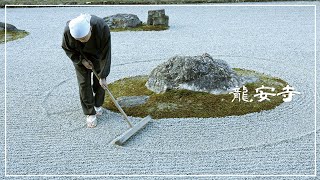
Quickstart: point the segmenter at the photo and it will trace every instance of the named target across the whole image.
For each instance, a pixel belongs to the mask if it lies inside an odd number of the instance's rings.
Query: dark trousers
[[[93,75],[93,82],[92,84],[91,75],[93,74],[91,70],[82,65],[83,64],[79,65],[74,64],[76,72],[78,82],[80,98],[82,108],[85,115],[95,115],[96,113],[94,106],[99,107],[103,105],[105,94],[105,90],[101,87],[98,79]],[[98,74],[100,71],[99,66],[94,66]]]

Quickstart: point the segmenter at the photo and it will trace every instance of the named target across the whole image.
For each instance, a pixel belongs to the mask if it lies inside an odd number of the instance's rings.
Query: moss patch
[[[150,96],[149,100],[145,104],[134,107],[127,108],[123,108],[126,113],[131,116],[144,117],[150,114],[154,119],[169,118],[198,117],[222,117],[234,115],[242,115],[250,113],[273,109],[283,102],[282,96],[271,96],[269,101],[258,102],[259,98],[253,96],[256,94],[255,89],[261,87],[262,85],[275,88],[276,89],[274,93],[282,92],[282,88],[288,84],[283,80],[250,70],[235,68],[234,70],[240,75],[246,75],[258,77],[260,80],[254,83],[249,83],[245,85],[248,90],[248,100],[252,99],[252,102],[247,102],[236,100],[232,102],[234,97],[233,94],[227,94],[215,95],[203,92],[197,92],[186,90],[171,90],[162,94],[156,94],[146,88],[145,84],[148,78],[147,76],[139,76],[121,79],[110,84],[109,87],[115,98],[123,96],[137,96],[146,95]],[[107,95],[103,106],[108,109],[118,112],[118,111]],[[269,92],[267,89],[265,92]]]
[[[23,38],[29,34],[28,32],[24,31],[7,31],[7,42],[10,41],[16,40],[22,38]],[[5,41],[5,31],[0,31],[0,44],[4,43]]]
[[[143,24],[136,27],[130,28],[110,28],[111,33],[112,32],[129,31],[161,31],[166,30],[170,27],[169,26],[159,25],[154,26],[152,25],[148,25],[143,23]]]

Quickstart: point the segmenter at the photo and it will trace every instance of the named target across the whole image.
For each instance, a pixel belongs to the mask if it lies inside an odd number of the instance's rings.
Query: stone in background
[[[165,16],[165,10],[163,9],[159,10],[152,10],[148,11],[148,16],[147,25],[161,25],[168,26],[169,24],[169,18],[166,14]]]
[[[110,29],[111,28],[121,28],[136,27],[142,24],[142,20],[141,22],[137,15],[131,14],[115,14],[117,15],[108,16],[104,18],[103,18],[106,22]]]
[[[14,25],[6,23],[6,24],[5,23],[1,22],[0,23],[0,31],[4,31],[5,29],[5,24],[8,32],[9,31],[23,31],[18,29],[14,26]]]

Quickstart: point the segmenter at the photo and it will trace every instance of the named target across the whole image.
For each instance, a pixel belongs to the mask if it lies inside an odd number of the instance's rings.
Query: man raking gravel
[[[68,22],[65,28],[62,46],[68,56],[73,62],[76,71],[79,87],[81,104],[84,114],[87,115],[87,127],[91,128],[96,127],[97,124],[96,115],[101,115],[103,111],[102,107],[101,107],[104,101],[105,91],[106,91],[115,105],[124,117],[125,120],[129,126],[129,129],[112,141],[110,144],[121,145],[145,126],[145,125],[152,120],[150,116],[145,117],[138,123],[134,125],[130,122],[126,114],[108,89],[106,79],[110,72],[111,56],[111,44],[110,31],[104,20],[96,16],[85,14],[83,14]],[[91,76],[92,72],[94,73],[93,80],[93,85],[91,88]],[[95,95],[92,95],[94,91]]]
[[[97,116],[102,115],[103,109],[101,107],[104,101],[105,91],[103,87],[107,87],[107,83],[106,79],[110,72],[111,56],[111,40],[110,31],[108,26],[103,19],[93,15],[85,14],[81,14],[81,15],[67,22],[64,32],[62,46],[67,55],[72,61],[75,68],[78,82],[80,96],[80,100],[83,111],[86,116],[87,127],[92,128],[97,126]],[[97,72],[99,79],[93,75],[93,85],[91,82],[91,76],[93,68]]]

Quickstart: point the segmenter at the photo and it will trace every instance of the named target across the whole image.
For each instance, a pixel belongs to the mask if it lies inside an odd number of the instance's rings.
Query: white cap
[[[71,20],[69,23],[70,35],[71,33],[72,37],[77,38],[75,39],[81,38],[85,36],[89,33],[90,29],[90,22],[91,16],[88,14],[81,14],[81,15]]]

